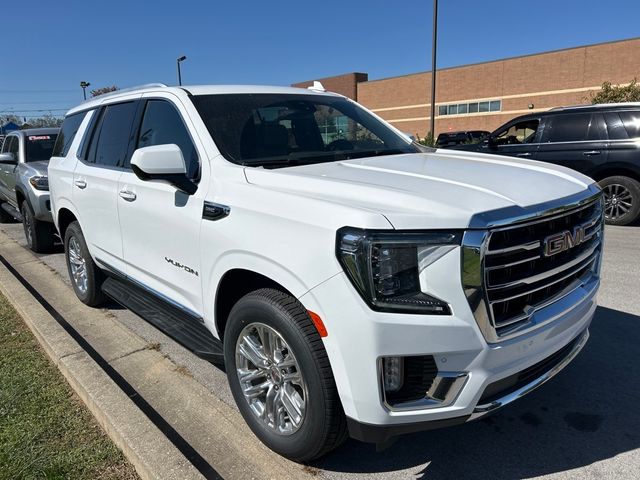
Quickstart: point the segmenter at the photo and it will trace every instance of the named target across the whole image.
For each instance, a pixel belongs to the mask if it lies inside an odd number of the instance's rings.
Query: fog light
[[[385,392],[397,392],[402,387],[403,381],[403,357],[385,357],[383,360],[383,379]]]

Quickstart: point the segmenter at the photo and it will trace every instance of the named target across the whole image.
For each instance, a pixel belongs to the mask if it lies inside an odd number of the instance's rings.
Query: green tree
[[[23,119],[13,114],[1,114],[0,117],[0,126],[3,126],[10,122],[12,122],[20,126],[21,125],[23,124]]]
[[[90,93],[92,97],[96,97],[100,95],[116,91],[119,88],[115,85],[111,85],[113,86],[109,86],[96,89],[90,91]]]
[[[416,133],[417,142],[423,145],[430,147],[434,147],[435,145],[435,140],[432,133],[430,132],[423,138],[419,138],[417,134]]]
[[[609,82],[604,82],[601,87],[601,90],[596,93],[591,94],[590,100],[592,104],[594,104],[628,102],[640,102],[640,85],[637,84],[637,79],[635,78],[627,85],[613,85]]]
[[[49,113],[43,116],[38,118],[34,118],[29,121],[29,128],[41,128],[60,127],[62,123],[63,119],[58,117],[56,117]]]

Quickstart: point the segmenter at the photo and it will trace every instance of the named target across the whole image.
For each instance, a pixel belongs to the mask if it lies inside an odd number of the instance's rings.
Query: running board
[[[109,276],[102,285],[103,292],[118,303],[130,310],[200,357],[220,366],[224,363],[223,346],[221,341],[215,338],[207,328],[198,319],[128,281],[119,277]]]
[[[19,222],[23,222],[22,216],[18,210],[10,204],[5,202],[3,202],[0,206],[3,210],[4,210],[15,219]]]

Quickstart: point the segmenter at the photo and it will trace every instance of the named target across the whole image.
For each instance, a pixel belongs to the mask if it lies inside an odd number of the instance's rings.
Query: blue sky
[[[122,88],[149,82],[176,83],[175,58],[183,53],[188,56],[182,67],[184,84],[219,83],[243,83],[287,85],[294,82],[354,71],[368,72],[371,79],[430,70],[432,1],[345,0],[197,1],[192,0],[143,2],[112,0],[108,2],[33,0],[23,5],[15,1],[15,9],[5,6],[1,15],[4,49],[0,71],[0,113],[12,110],[27,115],[40,114],[25,110],[54,109],[54,115],[82,101],[79,80],[87,80],[95,87],[115,84]],[[633,0],[603,2],[592,0],[542,0],[520,2],[503,0],[440,0],[438,67],[444,67],[640,36],[640,2]]]

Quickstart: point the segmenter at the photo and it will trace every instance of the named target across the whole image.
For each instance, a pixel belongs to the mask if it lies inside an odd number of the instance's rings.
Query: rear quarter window
[[[66,156],[81,124],[87,113],[87,111],[67,116],[64,120],[53,150],[52,156],[61,157]]]
[[[621,119],[624,125],[628,138],[634,138],[632,139],[640,138],[640,111],[624,111],[619,113]]]

